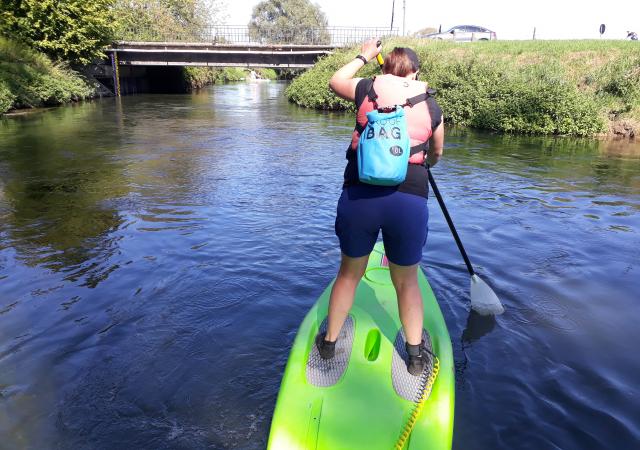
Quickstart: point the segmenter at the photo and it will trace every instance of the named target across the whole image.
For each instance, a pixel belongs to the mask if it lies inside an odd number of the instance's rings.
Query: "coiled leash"
[[[400,436],[394,447],[395,450],[401,450],[404,446],[411,433],[427,399],[428,399],[431,393],[433,385],[437,377],[439,371],[440,365],[438,358],[433,353],[429,352],[433,359],[433,368],[431,372],[424,382],[419,399],[415,403],[408,420],[404,426]]]

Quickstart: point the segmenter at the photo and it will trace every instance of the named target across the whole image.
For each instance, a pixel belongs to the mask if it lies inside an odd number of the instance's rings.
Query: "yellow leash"
[[[416,403],[407,422],[403,428],[403,430],[394,447],[397,450],[401,450],[404,446],[411,433],[427,399],[429,398],[432,388],[438,374],[440,366],[438,358],[433,354],[434,362],[433,369],[426,382],[420,398]]]

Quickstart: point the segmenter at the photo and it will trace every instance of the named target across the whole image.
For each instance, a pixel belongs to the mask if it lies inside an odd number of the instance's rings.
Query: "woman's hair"
[[[386,55],[383,67],[383,72],[386,74],[392,74],[400,77],[404,77],[408,74],[419,71],[419,63],[417,55],[412,49],[403,47],[395,47],[393,51]]]

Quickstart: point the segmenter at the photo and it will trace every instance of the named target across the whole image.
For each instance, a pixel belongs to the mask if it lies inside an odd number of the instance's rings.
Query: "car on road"
[[[483,27],[472,25],[457,25],[444,32],[434,33],[419,36],[418,37],[441,40],[449,40],[457,42],[484,41],[493,40],[497,39],[496,33]]]

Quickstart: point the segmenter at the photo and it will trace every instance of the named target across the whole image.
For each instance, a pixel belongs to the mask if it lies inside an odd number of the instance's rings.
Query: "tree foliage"
[[[117,21],[117,27],[116,36],[118,40],[164,40],[168,41],[172,40],[197,39],[205,35],[207,26],[219,23],[224,20],[224,5],[223,0],[115,0],[115,14]]]
[[[255,6],[249,24],[250,39],[265,43],[319,44],[325,44],[330,42],[330,36],[327,30],[327,18],[318,5],[313,4],[308,0],[265,0]]]
[[[412,36],[414,36],[418,37],[428,35],[426,34],[438,33],[438,29],[433,27],[425,27],[413,33]]]
[[[1,0],[0,5],[0,32],[8,37],[22,41],[33,48],[44,52],[53,58],[78,63],[88,63],[94,58],[102,56],[102,50],[112,39],[114,28],[112,5],[114,0]]]

